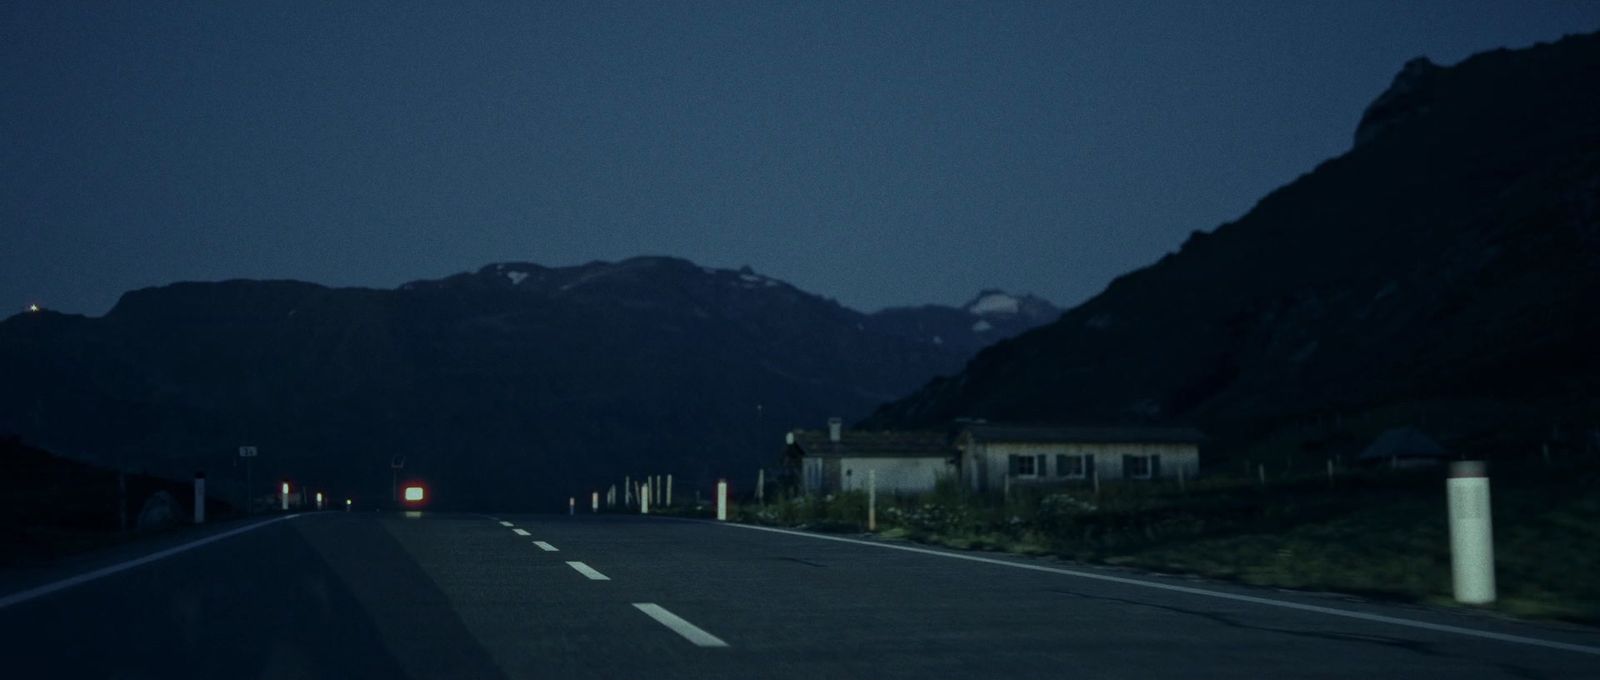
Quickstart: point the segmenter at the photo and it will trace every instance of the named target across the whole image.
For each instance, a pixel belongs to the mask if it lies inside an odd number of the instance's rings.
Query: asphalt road
[[[203,546],[163,545],[155,558],[129,566],[127,554],[93,567],[107,571],[91,579],[61,583],[74,574],[33,575],[0,598],[0,678],[808,678],[1600,678],[1600,630],[1572,626],[1518,622],[1478,613],[1376,604],[1347,598],[1249,588],[1080,567],[1047,561],[849,541],[692,521],[624,516],[389,515],[331,512],[205,533]]]

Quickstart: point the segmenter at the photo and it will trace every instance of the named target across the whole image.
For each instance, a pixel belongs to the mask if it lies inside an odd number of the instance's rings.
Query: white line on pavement
[[[499,525],[506,527],[510,527],[514,526],[512,522],[504,521],[499,521]]]
[[[654,603],[633,603],[633,606],[663,625],[698,646],[705,647],[728,647],[729,645],[724,641]]]
[[[511,530],[518,535],[523,536],[528,536],[531,534],[523,529],[519,528],[515,528]]]
[[[214,542],[271,524],[299,516],[294,514],[274,518],[230,530],[167,549],[42,586],[0,597],[0,609],[24,602],[174,555]]]
[[[608,577],[580,561],[569,561],[565,563],[591,580],[610,580]]]
[[[544,541],[534,541],[534,544],[543,550],[549,552],[554,552],[559,550],[549,543]]]
[[[1274,599],[1154,582],[1069,569],[954,553],[937,550],[767,527],[721,522],[714,522],[719,525],[876,547],[1078,577],[1162,590],[1277,607],[1480,638],[1594,655],[1600,655],[1600,647],[1568,643],[1415,620]]]

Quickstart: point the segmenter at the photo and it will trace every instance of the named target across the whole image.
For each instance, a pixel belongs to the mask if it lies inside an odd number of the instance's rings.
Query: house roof
[[[1359,455],[1359,460],[1365,460],[1399,458],[1446,458],[1450,455],[1433,439],[1415,427],[1407,426],[1391,428],[1385,431]]]
[[[975,424],[964,427],[962,432],[978,442],[1045,443],[1200,443],[1206,439],[1205,435],[1197,429],[1188,427],[1082,427],[1060,426],[1031,426],[988,424]]]
[[[882,457],[949,457],[957,454],[945,433],[937,431],[870,431],[842,430],[839,443],[830,441],[828,432],[824,430],[793,430],[795,443],[806,455],[819,456]]]

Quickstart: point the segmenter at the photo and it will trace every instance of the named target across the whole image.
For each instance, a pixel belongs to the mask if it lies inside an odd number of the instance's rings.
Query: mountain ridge
[[[1051,323],[984,349],[956,376],[939,378],[862,422],[867,427],[934,427],[960,417],[1070,422],[1179,422],[1224,432],[1223,446],[1239,456],[1285,427],[1343,419],[1342,414],[1371,414],[1367,429],[1409,418],[1429,418],[1461,450],[1487,451],[1515,440],[1523,451],[1537,449],[1535,433],[1557,422],[1599,427],[1600,367],[1584,348],[1600,338],[1600,328],[1583,301],[1600,298],[1600,94],[1584,84],[1600,71],[1600,33],[1519,50],[1494,50],[1442,68],[1414,60],[1362,116],[1354,148],[1264,196],[1248,213],[1209,232],[1195,231],[1177,251],[1112,281],[1106,289]],[[1485,419],[1479,407],[1457,408],[1461,403],[1495,404],[1505,417]],[[1306,450],[1324,450],[1323,443],[1300,437]]]
[[[836,415],[857,418],[938,373],[954,371],[969,356],[961,344],[908,336],[868,315],[749,270],[716,270],[677,258],[644,257],[554,269],[530,263],[497,263],[439,279],[411,281],[394,289],[339,288],[294,281],[182,282],[130,291],[103,317],[27,311],[0,322],[0,360],[18,367],[0,387],[0,431],[19,435],[31,443],[92,462],[182,476],[197,468],[236,469],[229,452],[246,443],[261,447],[262,480],[277,475],[355,486],[358,497],[381,498],[391,455],[406,455],[410,469],[436,483],[442,498],[470,496],[527,508],[528,496],[578,493],[570,486],[630,474],[675,472],[685,483],[715,475],[753,475],[783,430]]]

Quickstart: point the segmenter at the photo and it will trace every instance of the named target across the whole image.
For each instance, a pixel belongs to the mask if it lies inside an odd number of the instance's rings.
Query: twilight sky
[[[1175,250],[1189,232],[1237,218],[1269,191],[1347,149],[1361,111],[1411,56],[1451,64],[1475,52],[1600,30],[1600,1],[1085,3],[429,2],[0,2],[0,317],[34,302],[63,311],[102,315],[125,290],[183,280],[293,278],[333,285],[387,287],[509,260],[565,265],[645,254],[677,255],[719,268],[745,265],[865,311],[892,305],[963,302],[984,286],[1040,294],[1063,306],[1083,301],[1116,276]]]

